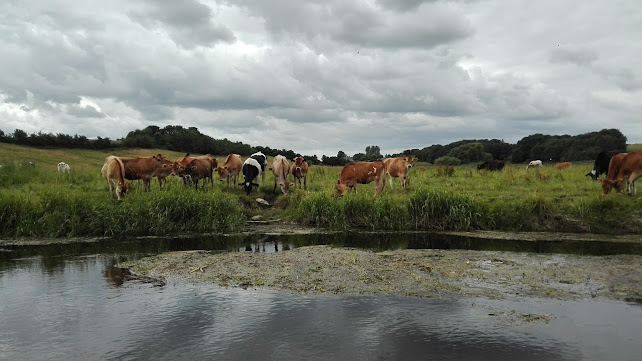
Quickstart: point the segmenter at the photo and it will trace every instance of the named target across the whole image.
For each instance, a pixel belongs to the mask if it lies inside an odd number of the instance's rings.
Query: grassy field
[[[399,230],[477,230],[586,232],[603,233],[639,233],[642,229],[642,196],[602,196],[600,184],[584,176],[592,167],[592,162],[574,163],[570,170],[558,171],[549,163],[538,169],[528,169],[522,164],[509,165],[501,172],[477,171],[474,163],[451,168],[420,164],[411,170],[409,188],[401,190],[398,179],[393,179],[393,188],[387,182],[382,197],[373,197],[373,184],[360,185],[357,193],[337,199],[334,189],[341,167],[312,166],[308,178],[308,191],[294,189],[287,196],[274,192],[274,177],[269,171],[265,184],[248,196],[238,186],[228,190],[223,183],[217,182],[203,190],[188,189],[170,177],[166,189],[160,191],[157,183],[152,183],[152,192],[146,193],[133,181],[124,201],[120,203],[109,197],[107,182],[100,177],[100,169],[109,151],[42,149],[0,143],[0,231],[2,237],[145,236],[234,231],[240,229],[247,219],[260,214],[266,219],[286,218],[302,224],[338,229]],[[112,154],[123,156],[147,156],[160,153],[172,160],[185,154],[162,150],[119,150]],[[57,174],[56,167],[61,160],[71,165],[72,174]],[[269,201],[272,207],[262,207],[255,200],[258,196]],[[36,167],[20,166],[24,161],[35,162]],[[217,156],[220,165],[225,156]]]

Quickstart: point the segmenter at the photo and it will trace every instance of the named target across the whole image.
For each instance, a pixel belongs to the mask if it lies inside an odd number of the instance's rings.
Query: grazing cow
[[[374,181],[375,185],[375,196],[383,191],[385,184],[384,180],[385,174],[385,167],[383,162],[378,161],[374,162],[361,162],[351,163],[344,166],[341,172],[340,177],[337,182],[336,187],[339,196],[343,196],[346,190],[346,188],[354,190],[355,194],[357,191],[357,184],[367,184]]]
[[[274,189],[273,192],[276,192],[276,187],[278,183],[283,194],[287,194],[289,190],[289,184],[287,178],[290,168],[290,163],[283,155],[278,155],[274,157],[272,166],[272,170],[275,177]]]
[[[238,181],[238,176],[242,169],[243,163],[239,154],[229,154],[226,159],[223,165],[217,169],[220,179],[220,181],[224,181],[226,178],[228,189],[230,186],[230,184],[236,184]]]
[[[562,162],[554,165],[555,169],[561,170],[565,170],[571,167],[572,163],[570,162]]]
[[[637,178],[642,177],[642,150],[630,153],[622,153],[614,155],[610,160],[608,173],[605,179],[599,179],[602,183],[603,196],[606,196],[614,186],[619,194],[623,191],[624,186],[628,181],[627,191],[629,195],[635,194]]]
[[[179,157],[172,163],[173,173],[183,179],[185,185],[189,184],[188,179],[192,180],[192,175],[196,174],[200,174],[199,179],[204,178],[210,178],[210,182],[213,186],[213,181],[212,174],[218,167],[218,161],[209,154],[197,157],[191,157],[188,152],[184,157]],[[196,159],[201,160],[190,165],[191,162]],[[196,165],[197,169],[192,168]]]
[[[101,175],[108,181],[110,196],[113,194],[120,201],[124,198],[127,188],[124,177],[125,173],[125,169],[122,160],[118,157],[111,155],[105,159],[105,162],[101,170]]]
[[[595,160],[593,169],[588,173],[584,176],[591,176],[592,180],[597,180],[602,173],[606,175],[609,169],[609,162],[614,155],[624,152],[616,151],[612,151],[605,152],[600,152]]]
[[[70,167],[67,163],[63,162],[59,162],[57,166],[57,169],[59,173],[70,173]]]
[[[150,191],[150,182],[157,168],[163,167],[162,162],[163,156],[160,154],[152,156],[131,158],[129,157],[120,157],[121,160],[125,168],[125,179],[130,180],[136,180],[141,179],[143,182],[143,190],[146,192]]]
[[[397,176],[400,180],[402,189],[406,189],[405,188],[408,182],[408,178],[409,170],[418,159],[409,155],[405,157],[387,158],[386,157],[383,161],[385,168],[385,174],[387,174],[390,186],[391,188],[393,183],[392,178]]]
[[[243,186],[247,196],[251,191],[253,186],[258,188],[260,184],[255,183],[255,179],[261,176],[263,167],[255,158],[249,156],[245,161],[242,167],[242,171],[244,178],[244,182],[238,184]]]
[[[184,176],[189,176],[195,185],[195,189],[198,189],[198,181],[201,179],[210,178],[210,184],[213,185],[213,174],[214,168],[217,164],[217,161],[208,155],[210,154],[192,159],[185,167],[184,172]],[[205,179],[203,183],[203,189],[205,186]]]
[[[302,156],[298,156],[293,159],[293,163],[291,169],[291,173],[293,176],[296,184],[298,184],[298,188],[301,188],[301,179],[303,179],[303,189],[307,190],[307,181],[308,165]]]
[[[542,161],[540,160],[532,160],[534,161],[530,161],[526,168],[527,170],[530,167],[542,167]]]
[[[250,158],[251,158],[255,159],[260,166],[261,167],[261,171],[259,175],[261,176],[261,184],[263,185],[265,182],[267,163],[267,158],[263,153],[259,151],[251,155]]]
[[[495,160],[491,160],[480,164],[477,167],[478,170],[482,170],[485,169],[489,171],[500,171],[504,169],[505,164],[503,161]]]

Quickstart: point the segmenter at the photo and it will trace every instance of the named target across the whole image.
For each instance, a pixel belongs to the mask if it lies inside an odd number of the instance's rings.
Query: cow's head
[[[346,185],[342,183],[340,179],[337,180],[336,189],[339,197],[342,197],[345,193],[346,189]]]
[[[296,168],[297,166],[297,169],[300,169],[305,161],[303,157],[299,156],[298,156],[293,159],[293,161]]]
[[[487,162],[485,162],[483,163],[478,165],[477,168],[479,170],[485,169],[487,164]]]
[[[414,162],[418,161],[418,159],[411,156],[407,156],[405,159],[406,163],[406,168],[409,169],[412,167]]]
[[[248,181],[239,183],[239,185],[243,186],[247,196],[248,195],[252,192],[251,191],[253,186],[257,188],[257,189],[259,188],[259,184],[252,182],[246,182]]]
[[[617,180],[605,179],[599,179],[599,180],[602,184],[602,194],[603,196],[607,196],[614,186],[618,189],[620,183],[624,183]]]
[[[222,167],[218,167],[217,170],[218,173],[221,181],[228,177],[229,173],[228,166],[224,166]]]
[[[591,180],[596,180],[598,179],[596,170],[594,169],[592,170],[584,176],[589,176],[593,179]]]
[[[288,180],[284,180],[279,183],[281,190],[283,194],[287,194],[289,192],[290,184],[290,183],[286,181]]]
[[[127,191],[127,186],[125,182],[118,182],[116,188],[117,198],[119,201],[123,199]]]

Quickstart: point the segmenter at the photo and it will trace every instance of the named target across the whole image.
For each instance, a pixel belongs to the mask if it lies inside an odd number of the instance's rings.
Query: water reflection
[[[505,302],[479,299],[443,300],[391,297],[354,297],[304,296],[257,290],[226,289],[208,285],[169,284],[160,288],[141,283],[121,282],[126,276],[113,269],[114,258],[108,254],[80,257],[66,257],[62,271],[51,274],[42,268],[37,256],[22,261],[33,262],[33,266],[0,274],[0,359],[15,360],[56,359],[74,360],[97,359],[143,359],[166,360],[199,359],[248,360],[361,360],[427,359],[450,360],[462,359],[525,360],[634,360],[641,350],[637,337],[641,331],[642,308],[621,303],[599,302],[586,303],[536,300],[532,302]],[[549,323],[511,323],[509,315],[525,312],[554,315]]]
[[[632,244],[611,244],[607,247],[594,242],[536,242],[477,239],[427,234],[371,234],[362,232],[341,234],[283,235],[260,234],[217,237],[150,239],[45,246],[7,247],[0,254],[0,359],[15,360],[51,359],[140,359],[313,360],[431,359],[558,360],[634,360],[642,351],[639,336],[642,332],[642,307],[619,302],[572,302],[537,300],[518,302],[461,299],[449,301],[391,297],[359,297],[303,296],[256,290],[224,289],[209,285],[168,284],[158,288],[152,283],[129,281],[127,271],[116,267],[118,263],[164,252],[195,250],[242,252],[280,252],[308,245],[323,244],[379,250],[403,248],[491,249],[525,252],[557,252],[587,254],[616,252],[640,254],[639,246]],[[513,322],[521,313],[552,314],[550,323]]]
[[[338,233],[292,234],[265,234],[261,233],[223,236],[197,236],[190,238],[179,237],[136,239],[118,241],[110,240],[88,243],[78,243],[35,246],[3,246],[0,252],[0,271],[8,264],[14,264],[23,258],[38,255],[40,259],[39,267],[52,275],[64,269],[64,255],[70,256],[88,254],[112,254],[122,258],[119,261],[172,251],[198,250],[218,251],[265,252],[269,253],[283,251],[298,247],[323,244],[341,247],[351,247],[369,249],[380,251],[394,249],[456,249],[540,253],[560,253],[584,255],[642,254],[642,244],[631,242],[613,242],[570,240],[531,241],[503,239],[488,239],[455,235],[428,233],[401,233],[397,232],[381,233],[357,232]],[[27,263],[25,267],[31,267],[31,263]]]

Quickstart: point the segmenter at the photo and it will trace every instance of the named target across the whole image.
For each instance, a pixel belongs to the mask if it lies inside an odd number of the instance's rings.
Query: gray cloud
[[[551,52],[551,56],[550,61],[553,63],[572,63],[579,66],[586,66],[597,60],[598,58],[597,54],[593,51],[588,49],[572,49],[560,48],[558,47]]]
[[[224,25],[212,23],[214,15],[210,7],[200,2],[193,0],[183,0],[179,1],[167,0],[147,0],[144,9],[131,11],[131,19],[152,30],[167,30],[174,43],[187,48],[193,48],[197,46],[211,46],[219,42],[235,42],[235,37],[232,31]]]
[[[635,0],[615,5],[593,6],[544,0],[540,2],[428,1],[376,2],[314,1],[152,1],[138,2],[89,0],[81,4],[70,0],[0,2],[0,52],[2,75],[0,82],[0,129],[8,133],[15,129],[118,138],[151,124],[193,126],[211,136],[307,153],[334,155],[339,149],[348,153],[361,152],[369,145],[378,144],[385,153],[473,138],[496,138],[514,141],[532,133],[577,134],[616,126],[633,142],[641,142],[642,80],[638,54],[642,47],[637,38],[642,29],[632,10],[638,8]]]

